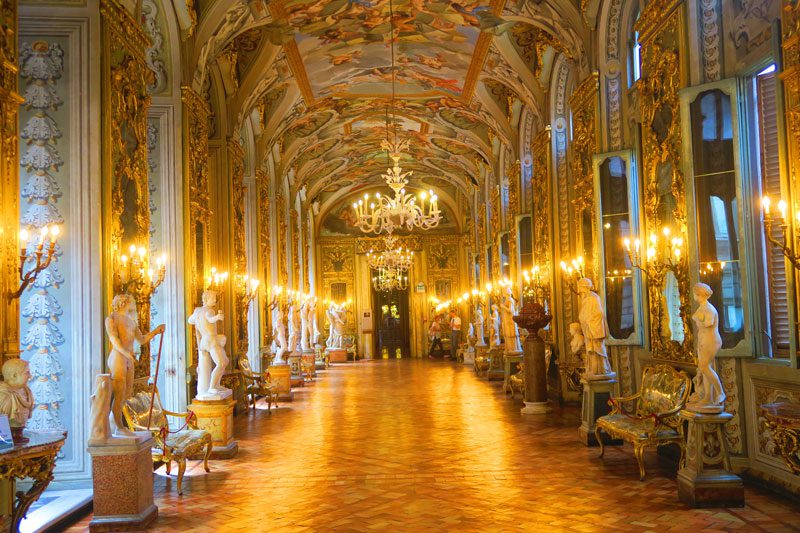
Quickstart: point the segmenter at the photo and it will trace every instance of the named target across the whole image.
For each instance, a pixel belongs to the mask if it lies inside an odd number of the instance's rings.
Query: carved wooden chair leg
[[[207,473],[211,471],[210,470],[208,463],[209,458],[212,452],[213,446],[213,442],[210,436],[209,435],[206,448],[206,452],[204,456],[204,468]]]
[[[643,481],[645,479],[645,475],[644,454],[645,448],[643,444],[635,444],[634,449],[635,456],[637,460],[639,468],[640,477],[640,481]]]
[[[178,495],[182,495],[183,491],[182,490],[182,483],[186,467],[186,457],[181,457],[178,461],[178,474],[177,481]]]
[[[600,451],[599,458],[603,458],[604,454],[605,448],[604,440],[603,440],[600,427],[596,427],[595,432],[595,436],[599,446],[600,447]]]
[[[686,454],[686,450],[685,445],[683,442],[678,442],[677,445],[679,446],[680,450],[679,468],[680,469],[685,467]]]

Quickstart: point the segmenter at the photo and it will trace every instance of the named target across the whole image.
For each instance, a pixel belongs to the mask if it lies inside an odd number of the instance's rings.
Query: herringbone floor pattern
[[[520,416],[520,405],[504,398],[497,384],[477,378],[471,370],[442,362],[403,360],[338,365],[321,374],[316,382],[296,392],[294,402],[283,404],[270,415],[264,410],[236,417],[236,433],[241,453],[233,460],[213,462],[208,476],[196,462],[187,473],[182,498],[176,495],[173,480],[158,472],[155,486],[159,517],[153,530],[210,532],[345,531],[669,531],[728,530],[751,531],[797,531],[800,526],[800,506],[765,490],[747,487],[745,509],[693,510],[678,502],[674,466],[650,453],[647,458],[648,478],[640,483],[630,448],[608,450],[605,460],[597,459],[597,450],[583,447],[577,439],[578,414],[573,408],[543,418]],[[69,531],[85,531],[88,516]]]

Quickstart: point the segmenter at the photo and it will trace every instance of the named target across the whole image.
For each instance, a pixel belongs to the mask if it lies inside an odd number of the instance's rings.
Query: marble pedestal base
[[[525,406],[520,410],[521,414],[528,415],[534,415],[547,414],[552,412],[552,407],[551,402],[548,400],[543,402],[530,402],[526,401],[524,402]]]
[[[301,358],[301,370],[304,368],[308,368],[311,372],[310,376],[303,375],[304,379],[312,378],[316,378],[316,370],[315,353],[312,351],[303,351]]]
[[[733,415],[729,413],[708,414],[698,413],[688,410],[681,410],[680,418],[688,422],[686,452],[686,457],[677,474],[678,494],[681,501],[693,507],[744,507],[743,481],[732,472],[723,431],[725,423],[732,419]]]
[[[490,357],[489,366],[487,373],[487,379],[490,381],[500,381],[504,380],[504,368],[505,354],[502,347],[494,347],[488,351],[488,356]]]
[[[213,446],[210,459],[228,459],[234,457],[238,452],[238,442],[234,441],[233,430],[233,410],[236,402],[231,396],[225,399],[209,401],[195,398],[187,408],[196,415],[198,427],[209,432],[212,438]]]
[[[331,349],[326,351],[329,355],[329,359],[330,363],[343,363],[347,362],[347,354],[346,350],[340,349]]]
[[[153,466],[151,449],[154,444],[153,439],[148,432],[126,444],[111,444],[88,446],[88,452],[92,458],[92,469],[94,493],[94,514],[89,526],[90,532],[123,531],[145,530],[158,517],[158,509],[153,502]]]
[[[463,351],[463,359],[462,363],[468,365],[474,365],[475,355],[475,348],[471,348]]]
[[[289,355],[288,358],[289,365],[291,372],[290,380],[292,388],[304,386],[304,380],[303,380],[301,363],[302,359],[302,355],[300,352],[296,352]]]
[[[291,371],[290,366],[286,363],[269,366],[268,371],[269,371],[272,382],[277,385],[279,401],[292,401],[293,397],[291,389]]]
[[[598,446],[595,431],[595,423],[598,418],[609,413],[608,400],[613,396],[618,380],[613,379],[593,380],[582,379],[583,391],[581,416],[582,420],[581,425],[578,431],[581,442],[587,446]],[[621,445],[622,439],[614,439],[604,434],[604,444]]]

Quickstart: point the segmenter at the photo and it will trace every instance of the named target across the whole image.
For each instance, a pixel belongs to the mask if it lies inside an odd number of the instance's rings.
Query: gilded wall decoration
[[[569,172],[567,153],[567,138],[568,134],[567,123],[567,91],[570,75],[570,67],[566,60],[562,59],[556,63],[555,90],[555,113],[552,132],[554,139],[554,157],[557,213],[567,215],[570,211],[570,195]],[[574,236],[570,232],[570,224],[557,224],[557,233],[553,232],[558,238],[558,252],[561,257],[570,257],[572,253],[571,243]],[[573,304],[573,297],[562,297],[561,308],[563,315],[562,323],[570,323],[574,321]],[[562,288],[562,294],[567,292],[566,288]]]
[[[206,263],[209,252],[208,245],[209,227],[211,215],[209,195],[208,140],[209,135],[208,108],[206,103],[200,95],[188,86],[182,86],[183,115],[183,140],[184,152],[183,173],[186,183],[184,192],[188,209],[185,215],[186,221],[185,225],[188,229],[186,266],[189,277],[187,285],[191,300],[190,307],[201,305],[201,295],[204,288]]]
[[[278,222],[278,236],[277,240],[278,252],[278,264],[279,284],[283,286],[287,286],[289,282],[287,259],[287,242],[288,237],[287,233],[286,210],[285,200],[282,192],[278,191],[275,196],[276,214],[276,218]]]
[[[553,265],[551,238],[552,232],[551,173],[551,130],[548,126],[534,137],[531,148],[533,164],[532,185],[532,203],[533,229],[532,233],[533,241],[532,252],[534,265]],[[549,300],[552,289],[550,282],[553,272],[545,274],[545,298]]]
[[[297,290],[301,286],[300,279],[300,263],[299,256],[300,238],[299,215],[296,209],[292,208],[290,211],[290,235],[291,257],[292,279],[292,286]]]
[[[352,273],[354,269],[353,254],[353,250],[351,246],[341,245],[322,246],[322,269],[323,273]]]
[[[20,48],[20,78],[24,80],[26,105],[21,117],[25,122],[20,135],[26,144],[20,162],[27,179],[19,194],[27,203],[20,224],[35,235],[42,227],[65,222],[60,205],[63,192],[60,183],[66,170],[61,152],[57,144],[63,133],[53,116],[64,104],[64,51],[59,44],[40,40],[31,43],[23,42]],[[64,366],[59,350],[72,339],[68,320],[63,320],[63,292],[59,290],[65,282],[64,267],[69,275],[69,260],[65,265],[63,243],[59,243],[54,259],[34,282],[34,290],[26,291],[20,299],[22,346],[30,363],[31,381],[35,390],[35,404],[27,428],[37,431],[66,430],[62,417]],[[36,242],[29,242],[28,254],[32,256]]]
[[[594,211],[595,207],[594,196],[592,157],[597,150],[599,134],[597,121],[599,117],[599,77],[595,71],[576,88],[569,100],[573,115],[573,140],[571,146],[571,173],[573,193],[572,200],[574,211],[574,224],[578,231],[578,253],[586,259],[589,272],[593,272],[596,261],[593,260],[596,229]]]
[[[310,227],[312,221],[309,216],[302,224],[302,236],[303,254],[304,268],[303,291],[310,294],[311,260],[311,241],[310,237],[312,229]]]
[[[520,212],[520,186],[522,178],[522,172],[520,160],[516,160],[511,167],[508,177],[508,200],[509,240],[509,270],[511,275],[511,279],[516,279],[516,275],[518,268],[518,226],[516,217]]]
[[[718,373],[726,395],[725,402],[725,411],[732,414],[733,418],[724,425],[724,433],[727,443],[729,452],[740,456],[743,452],[742,432],[740,412],[739,390],[738,385],[736,360],[732,358],[716,358]]]
[[[501,270],[500,246],[496,245],[501,229],[501,194],[500,185],[496,185],[491,188],[490,205],[490,237],[489,243],[492,247],[492,263],[495,271],[491,273],[497,278]]]
[[[248,343],[247,328],[248,303],[245,296],[246,287],[242,280],[248,275],[247,266],[247,257],[245,229],[245,186],[244,182],[245,162],[245,151],[237,139],[229,138],[227,142],[227,147],[231,194],[231,211],[233,216],[231,221],[234,285],[234,299],[235,313],[233,326],[234,330],[234,337],[233,356],[237,357],[247,352]]]
[[[431,245],[428,251],[428,270],[448,270],[454,268],[456,257],[454,257],[452,248],[444,243],[436,243]]]
[[[131,245],[149,247],[150,212],[149,201],[147,147],[147,114],[150,104],[148,85],[153,84],[153,74],[148,67],[144,51],[151,45],[143,29],[117,0],[102,0],[101,6],[103,58],[102,69],[103,109],[108,110],[103,115],[103,174],[106,187],[105,214],[110,232],[105,235],[107,247],[113,257]],[[132,295],[136,301],[138,320],[143,331],[150,328],[150,294],[136,292]],[[137,376],[149,375],[150,366],[149,345],[143,345],[136,370]],[[109,272],[109,286],[114,278],[113,273]],[[111,293],[119,292],[119,287],[111,287]]]
[[[385,237],[357,237],[356,241],[356,254],[365,254],[371,250],[377,252],[381,252],[386,250],[385,241]],[[412,234],[408,235],[396,236],[397,240],[397,245],[415,252],[419,252],[423,250],[423,238],[419,235]]]
[[[765,419],[758,411],[758,407],[764,404],[779,402],[800,403],[800,390],[783,387],[769,383],[759,382],[754,381],[753,385],[754,397],[754,403],[757,410],[756,414],[757,450],[762,454],[773,457],[782,468],[788,469],[781,457],[780,452],[773,438],[772,432],[765,424]]]
[[[541,28],[528,24],[518,23],[512,27],[511,35],[512,39],[523,58],[537,80],[541,77],[544,67],[545,52],[548,48],[552,48],[571,57],[571,52],[562,44],[560,40]]]
[[[673,234],[682,235],[686,243],[686,198],[681,153],[682,148],[678,91],[685,83],[684,53],[685,31],[682,0],[656,0],[647,5],[635,27],[640,35],[642,66],[642,78],[637,82],[642,115],[642,142],[645,222],[647,231],[659,232],[663,226],[671,226]],[[667,269],[651,263],[648,267],[648,291],[651,350],[655,358],[694,363],[692,333],[688,323],[691,312],[690,291],[687,261],[685,255],[674,268]]]
[[[145,57],[148,67],[153,74],[152,82],[147,86],[151,94],[156,94],[164,91],[167,87],[167,71],[165,62],[163,58],[164,50],[164,39],[162,30],[160,25],[158,4],[153,0],[143,0],[142,5],[142,23],[144,30],[151,42],[150,46],[145,50]]]

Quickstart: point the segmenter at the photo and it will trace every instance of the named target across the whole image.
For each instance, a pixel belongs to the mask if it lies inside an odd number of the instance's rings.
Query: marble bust
[[[608,379],[616,375],[612,370],[608,358],[605,341],[609,334],[607,319],[600,297],[593,289],[592,281],[588,278],[583,278],[577,282],[580,305],[578,317],[586,353],[586,366],[585,379],[592,380]]]
[[[226,337],[217,333],[217,324],[223,320],[223,312],[216,310],[217,298],[217,292],[212,290],[205,290],[202,295],[203,306],[195,309],[188,319],[188,323],[194,326],[198,346],[197,399],[202,400],[210,400],[221,399],[231,394],[230,390],[220,385],[229,361],[225,351]]]
[[[22,431],[31,415],[34,405],[34,398],[31,390],[28,385],[31,376],[28,362],[21,359],[14,358],[6,361],[2,367],[3,380],[0,384],[0,413],[8,416],[14,442],[27,442],[26,438],[22,437]]]
[[[723,411],[726,396],[720,380],[714,368],[715,358],[722,345],[722,340],[718,330],[719,319],[717,311],[713,305],[708,301],[713,292],[709,286],[703,283],[696,283],[693,288],[693,297],[698,306],[692,318],[696,326],[697,372],[694,382],[695,390],[689,399],[687,406],[689,410],[708,413],[718,413]]]

